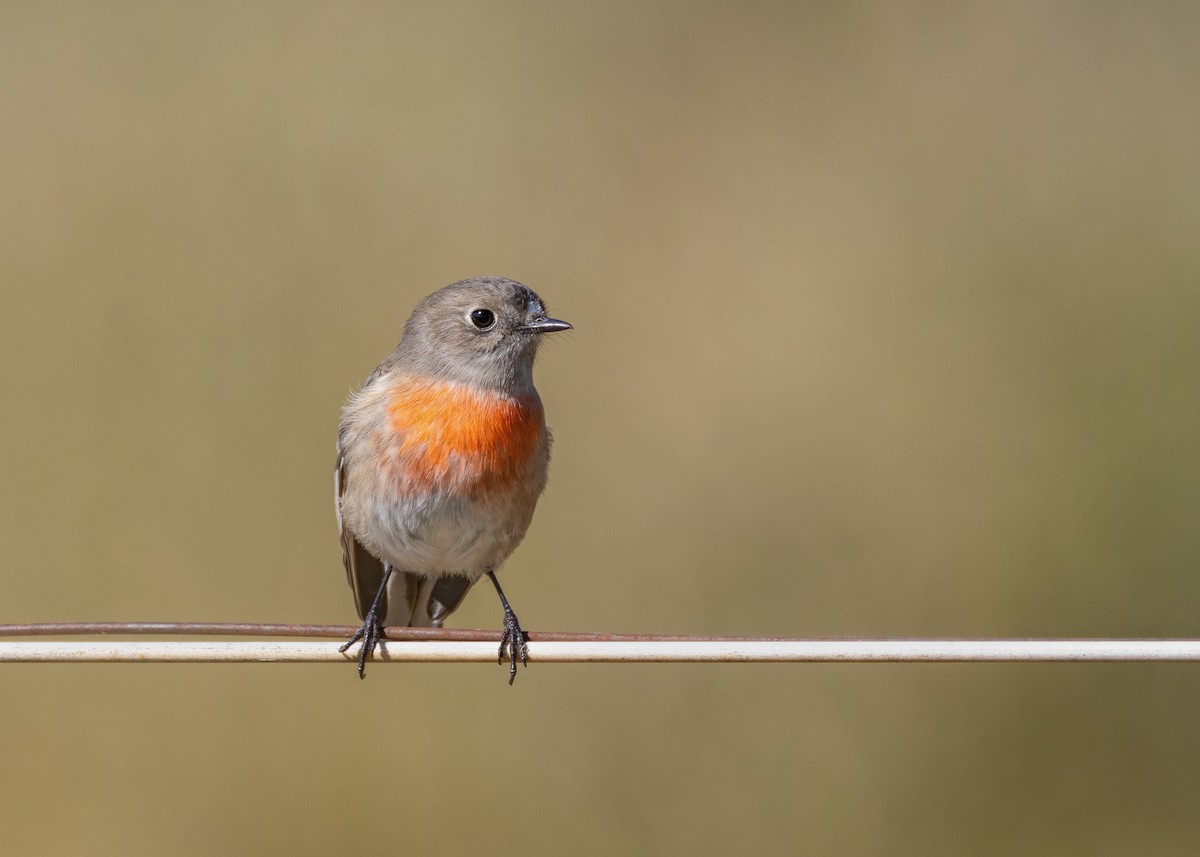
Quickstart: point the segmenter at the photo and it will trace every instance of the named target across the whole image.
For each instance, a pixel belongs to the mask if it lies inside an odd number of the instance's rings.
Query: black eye
[[[473,309],[469,315],[472,322],[478,329],[485,330],[493,326],[495,322],[495,317],[493,312],[487,309]]]

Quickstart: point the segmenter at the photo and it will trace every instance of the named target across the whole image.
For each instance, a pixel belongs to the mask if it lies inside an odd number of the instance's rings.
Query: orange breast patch
[[[388,396],[388,413],[393,434],[388,457],[398,487],[407,494],[440,485],[475,494],[509,490],[526,474],[531,459],[541,446],[544,429],[543,408],[537,396],[511,397],[489,392],[475,392],[460,384],[422,382],[409,380],[398,383]]]

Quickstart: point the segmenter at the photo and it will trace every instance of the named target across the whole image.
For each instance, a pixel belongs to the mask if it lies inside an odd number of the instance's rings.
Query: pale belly
[[[518,502],[496,502],[499,498],[475,500],[435,493],[419,499],[407,499],[398,503],[373,503],[370,513],[374,520],[367,531],[375,535],[374,544],[367,545],[379,558],[396,568],[424,576],[461,575],[473,580],[488,570],[498,568],[522,540],[532,518],[536,498],[510,498]]]

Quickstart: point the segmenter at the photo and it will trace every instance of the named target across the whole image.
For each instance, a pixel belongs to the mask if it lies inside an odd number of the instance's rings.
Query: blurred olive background
[[[1200,391],[1200,12],[1194,4],[545,3],[6,4],[0,11],[0,433],[1,621],[150,620],[354,622],[330,500],[334,431],[343,398],[392,347],[414,302],[463,276],[498,273],[527,282],[578,329],[544,348],[537,377],[558,440],[551,482],[531,532],[501,577],[526,626],[540,629],[791,635],[1200,636]],[[337,666],[11,666],[1,669],[0,810],[6,854],[499,853],[1194,854],[1200,841],[1200,675],[1192,665],[969,665],[531,666],[510,689],[494,665],[375,667],[366,682]],[[480,588],[451,624],[496,627],[495,596]]]

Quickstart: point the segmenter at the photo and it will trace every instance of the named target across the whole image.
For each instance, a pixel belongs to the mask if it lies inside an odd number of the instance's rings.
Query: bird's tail
[[[405,603],[408,609],[407,615],[401,610],[389,611],[388,624],[399,625],[407,624],[412,627],[441,627],[443,622],[461,603],[474,581],[458,576],[447,576],[430,578],[404,571],[402,578],[396,574],[390,583],[389,589],[397,589],[403,585],[404,602],[400,601],[395,591],[389,592],[391,603],[397,605]]]

